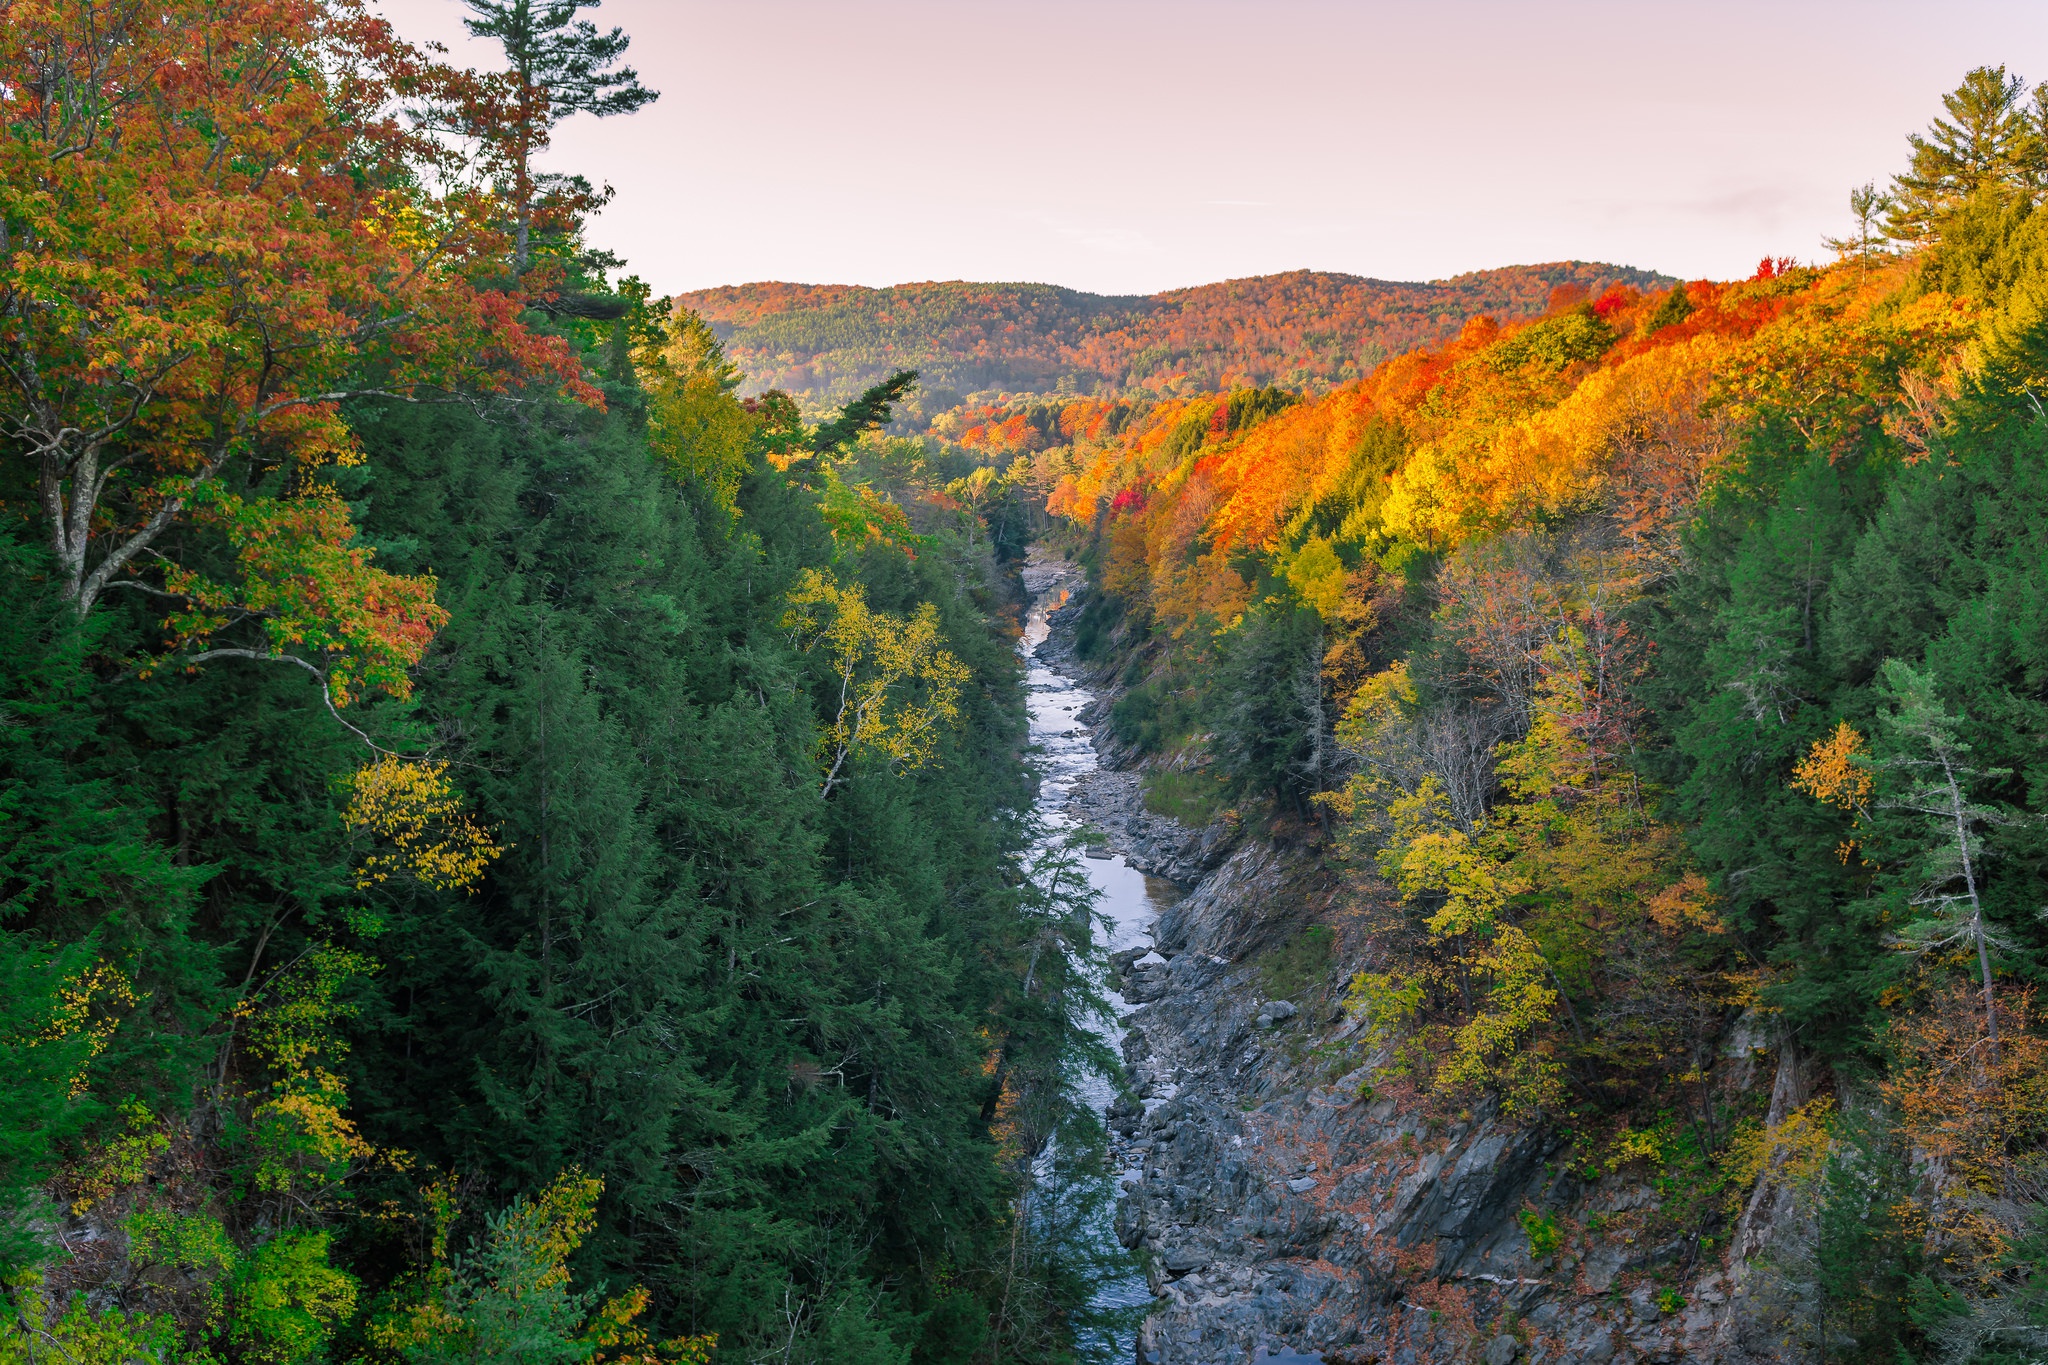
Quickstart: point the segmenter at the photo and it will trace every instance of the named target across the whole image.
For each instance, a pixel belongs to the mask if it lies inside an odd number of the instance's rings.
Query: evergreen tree
[[[1910,134],[1910,167],[1894,179],[1893,201],[1886,217],[1886,234],[1895,240],[1922,245],[1943,234],[1947,219],[1966,201],[1983,195],[2031,202],[2041,193],[2048,170],[2048,132],[2042,122],[2047,91],[2037,91],[2030,105],[2023,80],[2001,66],[1972,69],[1958,88],[1942,98],[1948,118],[1935,118],[1926,135]]]
[[[635,69],[617,65],[631,41],[619,26],[604,33],[577,11],[598,6],[602,0],[462,0],[476,17],[464,20],[470,34],[499,42],[509,65],[507,107],[492,120],[508,138],[514,223],[513,275],[524,277],[531,263],[531,237],[537,196],[549,187],[549,178],[535,176],[532,158],[547,147],[554,126],[579,111],[601,118],[634,112],[657,99],[659,93],[641,86]]]

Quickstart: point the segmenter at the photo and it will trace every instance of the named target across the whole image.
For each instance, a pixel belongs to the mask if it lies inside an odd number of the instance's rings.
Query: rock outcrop
[[[1156,1301],[1139,1338],[1140,1358],[1163,1365],[1221,1365],[1281,1347],[1342,1363],[1697,1361],[1736,1365],[1784,1358],[1783,1294],[1753,1263],[1791,1212],[1767,1175],[1742,1213],[1733,1264],[1657,1231],[1658,1192],[1636,1178],[1571,1169],[1566,1135],[1479,1111],[1445,1120],[1354,1046],[1354,1030],[1328,988],[1270,1000],[1259,959],[1327,915],[1336,888],[1312,853],[1273,847],[1225,826],[1191,830],[1143,809],[1138,773],[1106,770],[1083,781],[1068,807],[1138,867],[1182,882],[1188,893],[1157,924],[1154,951],[1120,953],[1112,964],[1131,1013],[1124,1045],[1132,1101],[1110,1110],[1115,1147],[1130,1170],[1116,1220],[1119,1239],[1145,1253]],[[1745,1019],[1721,1054],[1728,1085],[1762,1080],[1757,1058],[1776,1052],[1774,1112],[1802,1102],[1813,1081],[1807,1064],[1785,1040],[1760,1037]]]

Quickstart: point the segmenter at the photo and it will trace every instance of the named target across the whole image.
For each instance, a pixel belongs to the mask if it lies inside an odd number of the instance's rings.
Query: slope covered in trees
[[[6,436],[0,553],[0,1359],[107,1362],[581,1361],[1066,1359],[1089,1287],[1052,1226],[1013,1216],[1049,1132],[1080,1162],[1097,1130],[1073,1101],[1089,909],[1033,875],[1014,597],[988,523],[939,489],[973,466],[870,442],[905,376],[813,427],[785,400],[746,403],[715,340],[578,243],[588,186],[524,173],[556,116],[627,86],[622,36],[577,26],[575,6],[477,0],[510,71],[443,69],[348,0],[18,6],[0,27],[11,134],[1,155],[0,365]]]
[[[1747,281],[1554,293],[1540,318],[1482,318],[1321,398],[1247,389],[1171,399],[1027,457],[1090,555],[1102,589],[1080,627],[1084,650],[1119,663],[1118,738],[1155,758],[1154,801],[1183,815],[1233,808],[1351,868],[1355,889],[1336,919],[1356,1031],[1336,1069],[1377,1059],[1373,1080],[1451,1120],[1485,1109],[1568,1133],[1576,1169],[1632,1175],[1659,1193],[1627,1235],[1679,1255],[1670,1300],[1781,1194],[1790,1214],[1764,1268],[1781,1284],[1785,1350],[1812,1359],[2024,1361],[2048,1338],[2048,1039],[2037,995],[2048,967],[2048,576],[2048,214],[2048,110],[2001,70],[1972,72],[1889,195],[1858,192],[1862,228],[1826,268],[1767,259]],[[1716,1060],[1734,1020],[1779,1056],[1777,1085],[1739,1086]]]
[[[1382,359],[1453,334],[1468,318],[1484,313],[1511,319],[1540,311],[1552,288],[1575,284],[1597,293],[1613,282],[1648,288],[1663,278],[1634,268],[1575,261],[1483,271],[1429,283],[1400,283],[1305,270],[1145,295],[1113,298],[1043,285],[942,282],[875,288],[764,283],[709,289],[679,297],[712,324],[755,386],[781,388],[813,406],[841,402],[896,369],[917,368],[927,389],[912,411],[927,420],[974,393],[1150,396],[1245,385],[1320,388],[1360,377]]]

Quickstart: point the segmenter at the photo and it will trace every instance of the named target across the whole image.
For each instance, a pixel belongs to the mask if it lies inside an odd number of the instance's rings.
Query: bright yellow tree
[[[933,757],[941,732],[959,721],[959,692],[969,672],[944,646],[936,607],[926,602],[907,618],[871,608],[859,584],[842,586],[827,574],[807,568],[792,591],[783,624],[797,647],[807,653],[824,650],[837,687],[830,721],[819,741],[826,772],[820,795],[827,798],[846,778],[846,763],[856,755],[879,754],[897,771],[919,768]]]

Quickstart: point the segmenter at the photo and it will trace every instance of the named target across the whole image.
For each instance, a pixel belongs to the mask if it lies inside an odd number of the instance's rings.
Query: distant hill
[[[1046,285],[931,282],[880,288],[767,282],[707,289],[679,296],[710,322],[749,377],[751,391],[780,387],[812,407],[844,400],[897,368],[918,368],[924,377],[921,410],[936,413],[974,393],[1118,395],[1138,390],[1169,394],[1255,384],[1318,389],[1359,377],[1385,357],[1454,335],[1468,318],[1487,312],[1504,319],[1540,313],[1558,285],[1582,286],[1594,296],[1614,282],[1646,289],[1674,282],[1653,272],[1601,263],[1569,261],[1482,271],[1433,282],[1392,282],[1334,273],[1299,271],[1199,286],[1148,296],[1104,296]]]

